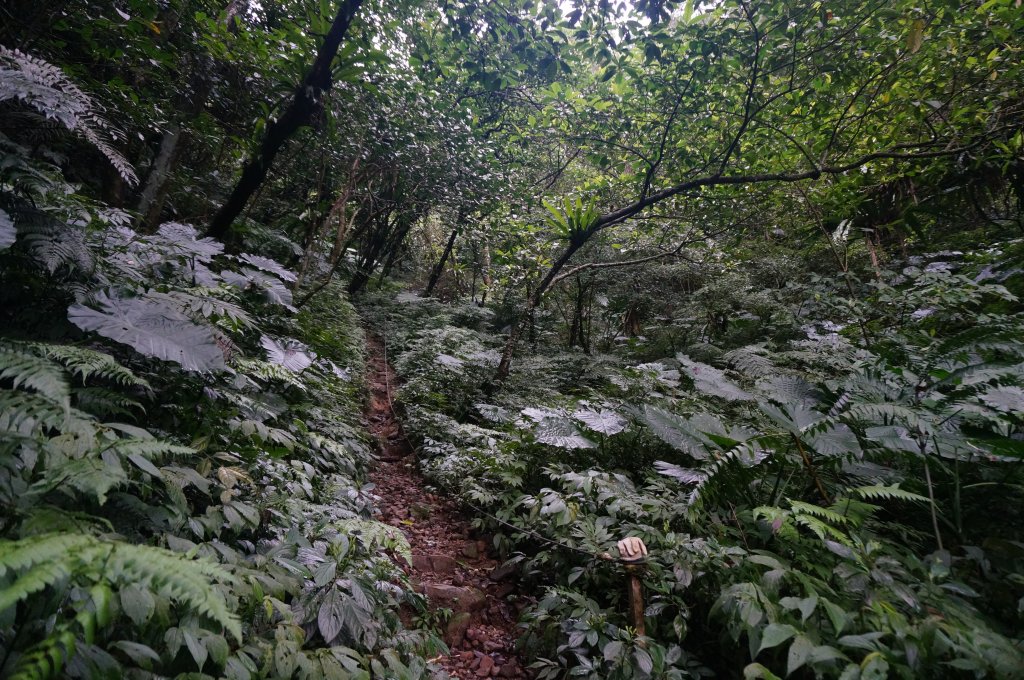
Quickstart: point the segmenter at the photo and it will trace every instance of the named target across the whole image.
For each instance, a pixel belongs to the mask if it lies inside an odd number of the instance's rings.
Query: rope
[[[512,524],[496,516],[464,498],[458,500],[477,512],[500,525],[517,533],[525,535],[543,543],[563,550],[583,555],[589,558],[623,564],[637,564],[634,562],[614,557],[606,552],[596,553],[576,547],[542,535],[536,532]],[[390,382],[388,376],[390,365],[388,358],[387,337],[388,330],[386,313],[383,317],[383,328],[384,332],[381,336],[381,342],[384,362],[383,371],[387,401],[393,418],[399,425],[399,434],[408,445],[411,451],[415,452],[416,448],[406,435],[394,406],[391,394]]]

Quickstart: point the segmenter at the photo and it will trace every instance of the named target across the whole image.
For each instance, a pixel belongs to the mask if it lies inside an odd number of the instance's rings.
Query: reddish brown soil
[[[366,416],[370,432],[376,440],[379,453],[371,478],[375,484],[381,521],[400,528],[408,539],[414,556],[413,567],[403,565],[420,591],[425,593],[434,609],[450,609],[453,613],[443,625],[442,633],[453,653],[437,661],[452,677],[467,680],[486,677],[531,678],[513,649],[520,632],[516,624],[518,613],[528,602],[517,594],[517,587],[510,579],[513,575],[488,553],[488,541],[471,532],[468,519],[450,499],[425,491],[425,481],[417,471],[415,457],[395,415],[391,399],[397,376],[385,360],[383,344],[372,336],[368,341],[368,376],[370,398]]]

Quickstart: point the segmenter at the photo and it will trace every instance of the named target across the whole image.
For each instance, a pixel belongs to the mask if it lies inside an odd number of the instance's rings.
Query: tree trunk
[[[524,311],[512,326],[495,377],[498,382],[504,381],[508,377],[516,347],[528,323],[532,325],[534,317],[534,311],[541,301],[544,294],[562,268],[582,246],[586,242],[586,238],[574,238],[560,257],[551,266],[544,278],[533,292],[528,297],[527,305]]]
[[[370,280],[381,255],[386,249],[391,222],[391,212],[377,216],[378,227],[367,235],[368,241],[362,251],[357,267],[350,280],[347,291],[350,296],[354,296],[360,292]]]
[[[369,280],[375,263],[372,259],[366,259],[360,263],[348,284],[347,291],[350,297],[357,295],[365,286]]]
[[[641,315],[639,307],[635,305],[629,305],[623,319],[623,333],[628,337],[636,337],[640,335],[642,331]]]
[[[249,200],[263,182],[277,154],[289,138],[301,127],[309,125],[321,103],[323,94],[331,88],[331,65],[358,9],[363,0],[344,0],[340,6],[330,29],[308,74],[297,88],[292,101],[282,115],[268,126],[257,155],[249,159],[231,195],[211,222],[206,235],[224,241],[233,223],[245,208]]]
[[[362,204],[356,207],[351,216],[348,215],[348,204],[357,180],[355,174],[359,166],[360,160],[357,156],[352,165],[347,182],[343,190],[330,209],[321,223],[311,226],[303,245],[303,255],[301,259],[293,289],[297,291],[303,283],[308,274],[315,251],[313,247],[316,241],[329,228],[332,217],[337,216],[338,222],[334,239],[328,261],[332,274],[343,254],[349,227],[355,220],[362,208]]]
[[[224,24],[232,34],[237,34],[241,20],[241,16],[247,12],[249,7],[249,0],[231,0],[225,10],[223,20]]]
[[[183,132],[180,125],[173,122],[163,134],[159,151],[154,161],[141,194],[136,208],[140,216],[139,229],[144,233],[153,233],[159,225],[162,212],[169,190],[171,173],[175,160],[181,151]]]
[[[879,259],[874,241],[872,239],[873,230],[869,233],[864,234],[865,244],[869,253],[871,264],[877,281],[881,281],[882,278]]]
[[[489,245],[485,242],[482,247],[482,257],[481,272],[482,284],[481,297],[478,306],[484,307],[492,282],[492,278],[490,274],[491,260],[491,255]]]
[[[589,354],[589,349],[586,334],[586,309],[587,287],[583,282],[578,274],[576,277],[576,291],[573,310],[573,315],[570,326],[569,340],[568,345],[570,349],[578,345],[584,350],[584,352]]]
[[[433,269],[427,285],[422,294],[423,297],[431,297],[434,289],[440,278],[446,262],[451,254],[459,232],[460,227],[456,226],[452,231],[448,240],[445,248],[439,260]]]

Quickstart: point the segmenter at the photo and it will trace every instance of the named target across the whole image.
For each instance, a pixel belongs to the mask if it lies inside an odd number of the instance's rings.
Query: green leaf
[[[797,630],[789,624],[771,623],[765,627],[761,634],[761,643],[755,655],[760,654],[761,651],[775,647],[789,639],[797,634]]]
[[[706,364],[691,359],[684,354],[678,354],[677,359],[680,363],[680,374],[688,377],[693,381],[695,389],[704,394],[721,398],[727,401],[745,401],[752,400],[753,396],[728,379],[722,371]]]
[[[889,676],[890,666],[883,656],[878,652],[872,652],[865,657],[861,663],[861,669],[860,680],[886,680]]]
[[[808,658],[808,663],[812,665],[838,660],[847,659],[846,655],[833,647],[826,645],[818,645],[812,650]]]
[[[783,680],[773,673],[766,667],[759,663],[747,664],[743,671],[744,680]]]
[[[590,409],[579,410],[573,413],[573,417],[584,424],[591,430],[606,436],[614,435],[623,431],[627,425],[627,421],[622,416],[609,409],[603,408],[598,411]]]
[[[992,408],[1005,413],[1024,413],[1024,389],[1016,386],[1001,386],[988,390],[979,396],[984,403]]]
[[[113,642],[111,646],[122,651],[135,663],[147,670],[150,666],[150,662],[159,663],[161,660],[159,655],[149,646],[140,643],[124,640]]]
[[[811,640],[803,635],[798,635],[790,646],[787,657],[787,675],[791,675],[800,668],[808,661],[809,657],[815,646]]]
[[[156,603],[155,599],[148,590],[137,585],[129,584],[120,589],[119,595],[122,611],[138,626],[143,626],[149,619],[155,611]]]
[[[181,630],[185,644],[201,672],[207,660],[209,655],[205,645],[190,631],[186,630]]]
[[[137,453],[132,453],[127,456],[130,462],[131,462],[142,471],[157,479],[161,478],[160,470],[149,460],[143,456]]]
[[[17,236],[17,232],[13,222],[8,213],[0,208],[0,250],[5,250],[15,243]]]
[[[653,659],[648,651],[640,647],[635,647],[633,654],[638,667],[646,674],[652,674],[654,667]]]
[[[211,328],[197,325],[189,318],[160,299],[152,297],[130,298],[113,297],[101,291],[95,297],[98,310],[78,303],[68,307],[68,320],[83,330],[95,332],[114,341],[128,345],[144,355],[178,363],[187,371],[202,371],[219,370],[225,368],[224,357]]]
[[[704,436],[693,428],[689,421],[678,415],[656,406],[645,404],[640,414],[641,419],[651,430],[655,435],[671,446],[699,460],[705,460],[710,455],[704,442]]]
[[[337,588],[332,587],[328,592],[323,601],[318,612],[317,619],[318,630],[328,645],[340,634],[344,626],[345,616],[343,599]]]
[[[535,428],[534,433],[536,440],[541,443],[567,449],[594,448],[596,444],[581,434],[574,424],[566,418],[561,416],[550,416],[542,419]]]
[[[845,628],[850,617],[843,608],[828,600],[823,598],[821,602],[832,625],[836,635],[840,635]]]

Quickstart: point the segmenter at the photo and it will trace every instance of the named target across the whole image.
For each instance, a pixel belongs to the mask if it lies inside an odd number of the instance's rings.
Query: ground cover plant
[[[1021,95],[1024,17],[1018,0],[839,2],[509,0],[502,3],[353,0],[12,1],[0,9],[0,676],[20,678],[444,678],[443,667],[498,674],[492,652],[466,630],[450,648],[441,641],[454,612],[418,592],[408,531],[423,508],[397,509],[370,480],[375,454],[412,453],[403,480],[409,499],[441,493],[457,502],[491,552],[519,582],[481,596],[522,598],[518,658],[535,678],[1016,678],[1024,675],[1024,266],[1024,100]],[[631,616],[615,544],[628,536],[645,542],[643,632]],[[374,441],[367,420],[386,411],[388,441]],[[367,395],[368,364],[385,392]]]

